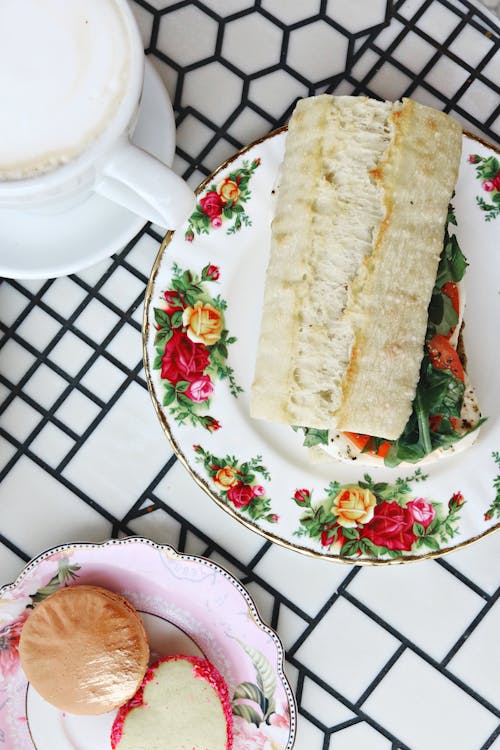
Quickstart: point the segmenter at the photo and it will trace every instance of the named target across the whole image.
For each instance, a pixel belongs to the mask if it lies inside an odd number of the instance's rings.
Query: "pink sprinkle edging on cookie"
[[[223,678],[217,669],[206,659],[193,656],[176,655],[163,657],[149,667],[139,688],[133,697],[120,708],[114,721],[111,731],[111,748],[115,750],[122,737],[125,718],[131,709],[144,705],[144,687],[153,679],[157,669],[162,662],[181,660],[190,662],[193,666],[193,673],[198,679],[202,679],[209,683],[218,695],[221,702],[226,721],[227,733],[226,750],[232,750],[233,744],[233,718],[228,688]]]

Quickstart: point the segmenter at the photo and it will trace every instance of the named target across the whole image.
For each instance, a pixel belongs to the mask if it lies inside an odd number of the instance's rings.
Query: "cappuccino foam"
[[[103,132],[116,113],[126,91],[132,63],[132,45],[126,20],[115,0],[0,0],[0,180],[11,180],[35,176],[49,171],[75,158]]]

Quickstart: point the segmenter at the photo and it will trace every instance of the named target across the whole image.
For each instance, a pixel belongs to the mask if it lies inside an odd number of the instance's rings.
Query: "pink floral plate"
[[[99,544],[81,543],[68,544],[45,552],[29,563],[15,582],[0,589],[0,746],[12,750],[103,750],[110,747],[110,731],[116,712],[96,717],[70,715],[53,708],[41,698],[26,680],[19,662],[18,645],[22,626],[32,608],[62,586],[89,584],[102,586],[125,596],[140,612],[148,634],[153,659],[178,653],[206,657],[218,668],[229,686],[234,723],[234,750],[291,750],[295,741],[296,711],[294,698],[283,670],[284,651],[277,634],[263,623],[250,596],[240,583],[224,569],[207,559],[178,553],[170,546],[156,544],[144,538],[128,538]]]
[[[178,457],[207,494],[236,519],[271,540],[304,553],[349,563],[384,564],[434,557],[463,546],[500,527],[500,402],[498,398],[500,295],[500,255],[498,241],[500,222],[500,165],[497,150],[464,133],[460,172],[453,203],[455,223],[449,222],[448,233],[455,235],[468,261],[465,283],[467,302],[464,335],[469,374],[487,422],[482,425],[477,442],[468,449],[429,464],[362,467],[354,461],[312,462],[301,431],[249,417],[249,395],[253,378],[270,241],[273,190],[284,153],[285,127],[244,149],[221,166],[199,187],[197,207],[183,228],[166,236],[154,265],[147,292],[144,319],[144,357],[149,386],[155,409]]]

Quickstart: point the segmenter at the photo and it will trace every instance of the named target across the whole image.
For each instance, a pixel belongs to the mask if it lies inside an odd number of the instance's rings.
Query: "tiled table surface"
[[[491,535],[472,546],[438,560],[384,568],[357,568],[310,559],[271,544],[236,523],[209,500],[174,457],[149,401],[141,357],[142,300],[149,272],[161,240],[161,229],[147,225],[121,253],[70,278],[29,281],[4,280],[0,288],[0,584],[14,579],[27,559],[50,546],[73,540],[99,540],[136,533],[221,562],[246,584],[264,618],[277,629],[288,652],[287,672],[298,699],[299,725],[296,747],[302,750],[473,750],[500,749],[499,629],[500,607],[498,600],[500,534]],[[177,2],[136,0],[132,3],[143,33],[146,49],[164,79],[177,111],[178,151],[174,167],[194,185],[242,145],[285,122],[296,97],[323,91],[365,93],[392,98],[405,94],[453,113],[465,126],[492,141],[500,139],[498,27],[481,5],[464,0],[398,0],[390,10],[379,0],[259,0]]]

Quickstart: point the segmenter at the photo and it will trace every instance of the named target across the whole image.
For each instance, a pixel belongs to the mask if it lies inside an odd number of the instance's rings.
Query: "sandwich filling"
[[[272,231],[259,343],[251,401],[251,416],[271,421],[308,426],[308,435],[343,433],[362,450],[369,449],[380,456],[391,449],[393,462],[420,460],[422,450],[402,456],[392,446],[416,423],[425,456],[436,447],[423,427],[431,411],[436,418],[431,426],[443,445],[457,437],[466,377],[450,340],[451,328],[458,329],[458,286],[466,266],[454,235],[445,232],[449,202],[457,179],[462,137],[460,125],[447,115],[407,99],[396,103],[375,101],[364,97],[337,97],[325,95],[299,101],[290,121]]]

